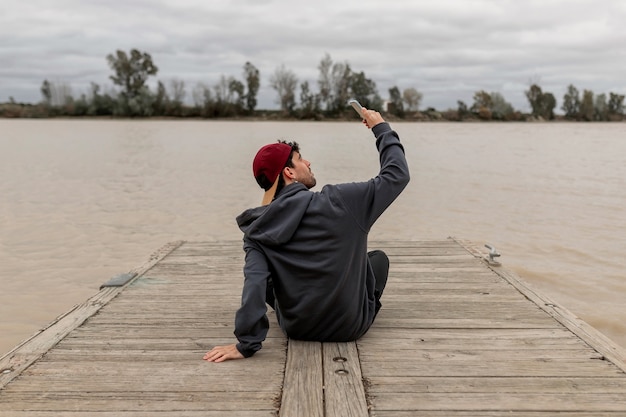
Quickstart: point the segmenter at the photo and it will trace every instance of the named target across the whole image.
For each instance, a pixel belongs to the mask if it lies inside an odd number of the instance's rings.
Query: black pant
[[[380,250],[375,250],[368,253],[368,257],[374,273],[375,281],[375,292],[374,292],[376,303],[376,308],[375,313],[377,314],[381,307],[380,299],[382,295],[387,282],[389,267],[389,260],[386,254]],[[266,300],[267,304],[274,308],[275,302],[273,283],[271,278],[267,281],[266,294]]]
[[[376,308],[375,312],[378,313],[382,305],[381,304],[380,299],[383,293],[387,281],[389,269],[389,260],[386,254],[380,250],[375,250],[367,253],[374,273],[375,279],[375,290]]]

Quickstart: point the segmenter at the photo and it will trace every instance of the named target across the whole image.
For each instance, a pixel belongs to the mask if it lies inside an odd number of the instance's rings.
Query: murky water
[[[304,156],[310,160],[319,184],[367,179],[377,173],[377,155],[371,135],[360,123],[153,121],[34,120],[0,120],[0,356],[62,313],[96,293],[101,283],[144,262],[153,251],[172,240],[213,240],[242,238],[233,218],[241,211],[260,202],[261,192],[251,175],[251,160],[259,146],[282,138],[300,142]],[[398,201],[383,215],[370,234],[371,239],[442,239],[452,236],[495,245],[502,254],[501,261],[527,281],[619,343],[626,347],[626,283],[625,277],[626,219],[621,208],[626,205],[626,124],[507,124],[395,123],[408,155],[413,180]]]

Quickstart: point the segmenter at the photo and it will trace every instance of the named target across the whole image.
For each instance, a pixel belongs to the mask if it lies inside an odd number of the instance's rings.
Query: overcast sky
[[[214,86],[222,74],[243,79],[243,66],[248,60],[261,71],[260,108],[276,108],[276,95],[269,86],[269,77],[281,63],[317,90],[318,64],[327,52],[335,62],[348,62],[354,71],[362,72],[376,83],[381,96],[387,99],[389,87],[415,88],[424,94],[423,107],[456,108],[458,99],[471,105],[474,91],[499,92],[518,109],[529,110],[524,92],[533,81],[556,96],[559,108],[568,83],[598,93],[626,93],[626,0],[319,0],[315,1],[259,0],[42,0],[16,1],[0,0],[0,103],[12,96],[16,101],[37,102],[41,100],[40,87],[44,79],[70,85],[75,96],[87,91],[91,81],[105,88],[113,88],[105,55],[120,49],[127,51],[133,48],[148,52],[159,69],[156,78],[167,86],[173,78],[185,81],[190,99],[191,89],[200,82]]]

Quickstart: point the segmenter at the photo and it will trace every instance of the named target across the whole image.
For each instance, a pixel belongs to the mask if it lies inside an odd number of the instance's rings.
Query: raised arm
[[[398,135],[382,117],[378,112],[370,110],[364,108],[362,112],[363,122],[372,132],[376,138],[376,145],[379,151],[380,169],[378,175],[368,181],[343,184],[339,184],[336,188],[344,202],[361,228],[368,232],[375,221],[398,196],[407,185],[410,178],[408,165],[405,157],[404,150]]]

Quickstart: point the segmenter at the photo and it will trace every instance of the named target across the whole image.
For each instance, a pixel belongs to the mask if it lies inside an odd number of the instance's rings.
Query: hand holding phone
[[[364,109],[356,99],[352,99],[347,102],[351,105],[363,120],[363,122],[369,129],[379,124],[384,122],[384,120],[378,111],[368,110],[364,113]]]
[[[363,109],[361,105],[357,100],[353,99],[352,99],[348,101],[348,104],[351,105],[358,114],[359,116],[363,117],[362,109],[363,111]]]

